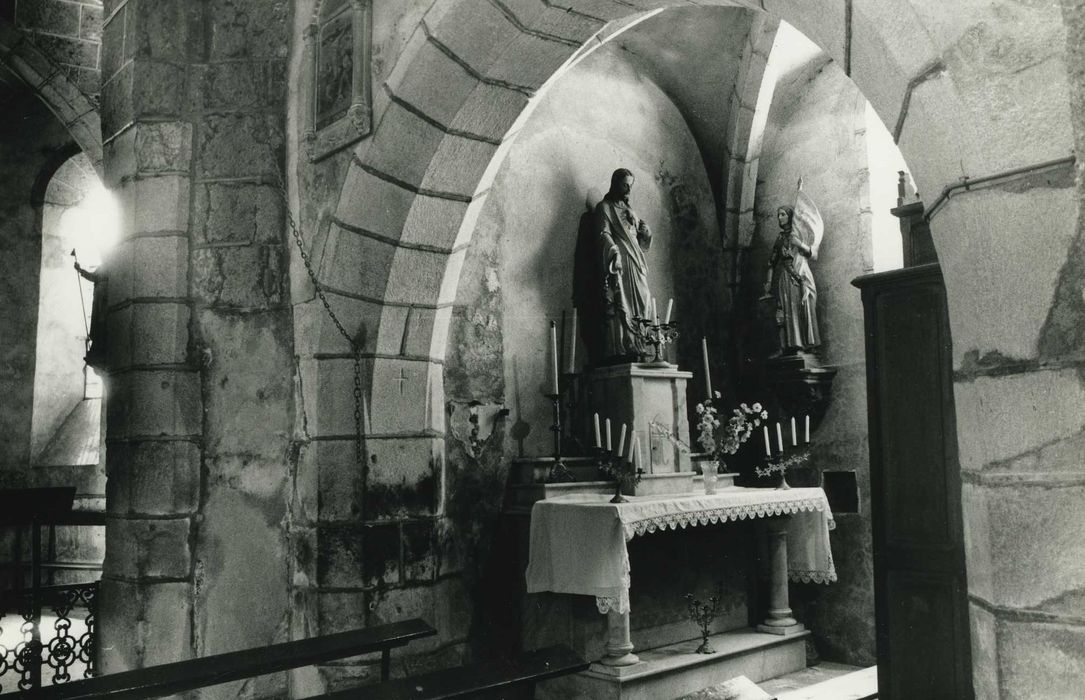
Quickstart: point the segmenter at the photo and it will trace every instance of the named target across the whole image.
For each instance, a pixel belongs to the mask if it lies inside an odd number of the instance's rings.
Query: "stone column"
[[[184,79],[190,24],[183,0],[112,2],[103,27],[101,119],[104,150],[104,182],[118,198],[122,211],[121,239],[103,263],[108,278],[106,410],[107,470],[106,554],[101,585],[101,671],[108,673],[192,657],[193,570],[190,544],[199,501],[203,410],[198,369],[189,362],[189,214],[192,125],[184,116]]]
[[[628,611],[621,613],[611,609],[608,613],[608,639],[605,647],[606,656],[599,662],[607,666],[627,666],[639,663],[639,657],[632,653],[634,648],[631,640],[630,625],[630,615]]]
[[[789,602],[787,547],[786,539],[789,516],[770,518],[766,519],[764,531],[767,541],[769,572],[769,600],[767,616],[763,623],[757,626],[757,631],[779,635],[786,635],[804,630],[804,626],[793,617]]]
[[[277,185],[281,169],[289,8],[285,1],[129,0],[108,5],[103,40],[102,116],[106,182],[118,195],[124,213],[123,239],[107,260],[109,312],[107,555],[103,573],[102,660],[105,673],[286,640],[290,601],[286,543],[291,493],[293,405],[292,321],[285,289],[286,266],[284,213]],[[257,695],[281,695],[282,675],[258,682]]]

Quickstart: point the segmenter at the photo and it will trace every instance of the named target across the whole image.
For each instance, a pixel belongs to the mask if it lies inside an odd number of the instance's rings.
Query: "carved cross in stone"
[[[399,376],[394,378],[398,383],[401,396],[404,395],[405,387],[405,382],[407,378],[405,372],[404,368],[401,367]]]

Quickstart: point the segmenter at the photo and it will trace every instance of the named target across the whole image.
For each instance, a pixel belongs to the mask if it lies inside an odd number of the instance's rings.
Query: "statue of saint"
[[[823,223],[818,209],[802,189],[801,178],[795,206],[780,206],[777,211],[777,218],[780,228],[768,265],[768,276],[765,287],[765,296],[773,298],[776,306],[776,317],[780,330],[781,349],[787,355],[819,346],[820,342],[816,313],[817,291],[810,261],[816,260],[823,233]]]
[[[636,216],[629,203],[629,197],[635,178],[628,169],[618,169],[612,175],[610,189],[595,209],[603,286],[602,353],[604,362],[616,362],[637,361],[645,354],[646,348],[642,347],[635,318],[648,318],[652,307],[652,299],[648,285],[645,253],[650,247],[652,235],[645,221]]]

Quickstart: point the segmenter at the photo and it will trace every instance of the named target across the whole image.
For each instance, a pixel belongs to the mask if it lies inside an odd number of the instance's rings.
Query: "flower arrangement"
[[[710,459],[718,461],[725,472],[724,455],[733,455],[751,436],[755,428],[768,418],[768,413],[759,402],[751,405],[744,403],[732,410],[732,415],[724,426],[720,420],[712,398],[698,404],[695,409],[698,415],[696,442],[702,450],[710,455]],[[649,424],[655,433],[665,438],[681,450],[687,453],[693,452],[690,446],[674,435],[665,425],[653,421]],[[714,392],[714,399],[722,398],[719,392]]]
[[[703,451],[710,454],[712,458],[723,463],[725,455],[733,455],[751,436],[755,427],[761,426],[761,421],[768,418],[768,413],[759,402],[751,406],[742,402],[738,408],[732,409],[732,414],[725,425],[721,425],[716,406],[711,398],[696,406],[696,411],[699,417],[697,424],[697,442]],[[719,392],[714,392],[714,398],[718,400],[720,396]]]

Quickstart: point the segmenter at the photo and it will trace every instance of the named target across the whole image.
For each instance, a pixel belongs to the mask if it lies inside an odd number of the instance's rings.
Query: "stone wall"
[[[766,278],[764,268],[779,228],[776,218],[777,206],[793,204],[799,176],[804,177],[804,189],[819,206],[826,228],[818,260],[811,263],[818,290],[817,311],[823,346],[816,353],[823,364],[837,368],[828,414],[812,433],[815,485],[821,470],[854,470],[861,499],[860,514],[839,514],[831,540],[839,581],[831,585],[793,584],[792,598],[798,617],[811,628],[818,652],[825,659],[865,666],[875,664],[873,577],[870,520],[869,453],[867,439],[864,326],[861,298],[849,281],[873,270],[868,166],[865,98],[841,70],[822,55],[782,78],[776,89],[761,154],[756,204],[757,230],[747,272],[750,291],[758,291]],[[768,321],[760,330],[774,336],[774,325]],[[760,345],[771,349],[777,340],[773,337]],[[896,201],[877,203],[886,210]],[[879,175],[894,178],[891,170]]]
[[[74,151],[69,134],[30,90],[4,70],[0,88],[10,119],[5,119],[0,134],[0,169],[3,179],[0,195],[3,215],[0,219],[0,295],[5,311],[0,316],[0,363],[5,369],[0,376],[0,395],[4,396],[4,409],[0,414],[0,467],[5,485],[31,485],[33,481],[30,471],[31,435],[42,245],[43,203],[46,185],[53,174]]]
[[[51,60],[62,69],[70,81],[96,103],[100,88],[100,67],[99,63],[103,17],[102,0],[10,0],[0,4],[0,18],[11,22]]]

